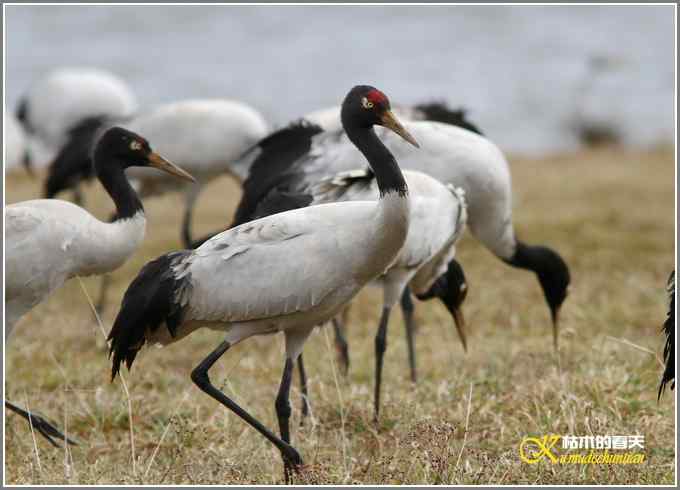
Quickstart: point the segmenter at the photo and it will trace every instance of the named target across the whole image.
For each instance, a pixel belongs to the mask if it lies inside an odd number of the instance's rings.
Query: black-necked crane
[[[147,342],[165,344],[175,342],[201,327],[224,331],[224,340],[191,373],[192,380],[200,389],[232,411],[259,432],[281,451],[286,475],[302,464],[302,458],[290,442],[289,419],[291,414],[289,395],[293,368],[307,338],[314,328],[330,319],[368,283],[383,273],[397,256],[407,237],[409,222],[409,198],[407,185],[394,157],[375,134],[374,124],[388,128],[413,145],[418,144],[391,113],[388,99],[381,91],[369,86],[356,86],[349,91],[342,105],[342,123],[349,137],[368,162],[375,174],[380,193],[379,200],[342,202],[300,208],[259,219],[216,235],[197,249],[168,253],[147,264],[129,286],[111,331],[112,374],[114,379],[124,361],[130,369],[140,348]],[[208,372],[215,362],[232,346],[251,336],[279,332],[285,335],[286,358],[281,382],[275,405],[281,436],[277,436],[211,383]]]
[[[9,205],[5,208],[5,312],[6,316],[5,333],[6,340],[19,320],[31,309],[44,300],[70,278],[107,273],[120,267],[138,248],[145,234],[146,220],[142,204],[125,175],[125,169],[133,166],[154,167],[174,176],[189,180],[193,179],[189,174],[152,151],[146,139],[125,129],[114,127],[104,133],[95,146],[93,159],[97,176],[116,206],[116,220],[110,223],[102,222],[77,205],[57,199],[30,200]],[[69,441],[51,424],[41,417],[33,415],[6,401],[6,406],[24,417],[53,444],[55,438]]]
[[[666,338],[663,354],[664,356],[665,366],[658,392],[658,400],[665,390],[666,384],[671,383],[671,389],[674,389],[675,383],[675,271],[673,271],[668,279],[666,291],[668,295],[669,307],[666,319],[663,326],[663,330]]]
[[[256,110],[241,102],[224,99],[191,99],[161,105],[122,124],[132,130],[148,136],[160,153],[179,164],[195,177],[196,183],[187,185],[143,169],[135,169],[128,172],[143,199],[166,192],[180,190],[185,193],[185,208],[182,226],[182,237],[186,247],[191,241],[191,220],[195,203],[201,190],[213,179],[226,173],[241,181],[247,176],[248,168],[240,163],[239,157],[266,134],[268,126],[265,120]],[[91,149],[94,136],[102,127],[120,123],[110,118],[88,118],[82,120],[70,129],[68,141],[52,162],[44,186],[44,197],[50,198],[67,189],[72,189],[81,182],[92,178]]]
[[[44,151],[52,154],[58,151],[66,142],[68,138],[67,130],[87,117],[99,117],[126,118],[133,115],[138,106],[136,98],[129,86],[119,77],[109,71],[88,67],[64,67],[49,72],[30,87],[27,92],[20,100],[17,110],[17,116],[28,135],[34,138]],[[31,162],[27,160],[26,167],[29,172]],[[37,164],[45,163],[38,159]]]
[[[559,311],[567,295],[570,278],[569,268],[560,255],[548,246],[526,244],[515,236],[512,218],[512,195],[510,171],[504,155],[494,143],[479,134],[455,125],[424,121],[405,121],[404,125],[423,146],[423,151],[415,152],[396,138],[379,130],[379,135],[404,168],[424,172],[444,183],[450,183],[465,190],[468,204],[468,226],[472,234],[490,251],[509,265],[534,272],[537,276],[551,313],[554,348],[558,347],[558,329]],[[233,224],[237,225],[249,219],[260,201],[275,190],[301,194],[316,182],[340,172],[352,170],[356,166],[357,152],[343,131],[324,131],[318,125],[302,123],[295,125],[305,127],[305,131],[295,130],[293,126],[284,128],[268,136],[245,157],[251,170],[243,186],[244,192],[237,210]],[[282,153],[292,154],[298,158],[279,159]],[[404,302],[408,303],[409,299],[405,294]]]
[[[463,191],[451,185],[446,185],[423,173],[414,171],[403,171],[409,189],[410,203],[410,223],[406,241],[396,259],[385,272],[372,283],[383,289],[383,305],[375,340],[376,363],[375,368],[374,412],[376,420],[379,414],[383,360],[387,345],[387,327],[392,308],[402,298],[407,287],[421,300],[437,298],[443,302],[453,317],[463,348],[467,351],[467,345],[463,317],[460,308],[467,292],[462,271],[458,263],[453,260],[456,244],[464,231],[466,219],[466,205]],[[308,190],[312,205],[334,202],[374,200],[379,197],[380,190],[373,173],[365,170],[358,170],[340,174],[322,181]],[[415,323],[411,308],[405,319],[412,379],[415,379],[415,356],[413,338]],[[301,355],[299,361],[303,398],[303,415],[307,413],[307,393],[306,378]],[[277,195],[271,195],[262,205],[269,206],[268,201],[280,199]],[[334,318],[336,329],[340,319]],[[259,205],[257,215],[263,214]]]

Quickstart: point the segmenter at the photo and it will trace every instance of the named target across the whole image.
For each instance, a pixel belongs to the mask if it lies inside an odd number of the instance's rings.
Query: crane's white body
[[[410,285],[412,290],[416,295],[426,293],[434,281],[446,271],[448,264],[455,255],[455,245],[464,231],[466,220],[466,204],[463,190],[443,184],[432,177],[421,172],[404,170],[403,174],[409,187],[410,205],[410,223],[407,238],[397,258],[385,273],[370,283],[383,289],[384,293],[384,308],[392,308],[400,298],[406,285]],[[352,179],[366,175],[366,170],[359,170],[337,175],[314,186],[311,190],[315,203],[378,199],[379,191],[375,178],[371,180],[369,185]]]
[[[201,100],[187,100],[162,105],[148,113],[139,116],[122,125],[135,132],[145,135],[163,155],[192,174],[201,185],[222,174],[229,173],[241,181],[247,173],[248,169],[236,164],[244,152],[267,134],[268,126],[263,117],[255,110],[240,102],[223,99],[203,99]],[[140,195],[145,196],[157,194],[188,185],[171,177],[149,169],[136,167],[128,169],[126,173],[138,182]]]
[[[16,203],[5,207],[5,275],[6,283],[5,300],[6,324],[5,337],[9,335],[17,321],[32,308],[45,299],[68,279],[77,275],[84,276],[106,273],[117,269],[132,255],[144,238],[146,220],[143,212],[139,212],[131,218],[109,223],[102,222],[80,207],[69,202],[53,199],[41,199]]]
[[[183,321],[173,338],[166,327],[160,328],[146,340],[163,344],[176,341],[197,328],[204,327],[226,331],[226,340],[232,345],[250,336],[286,331],[288,356],[295,359],[301,350],[305,339],[313,328],[333,317],[368,282],[385,272],[396,258],[406,239],[409,223],[409,200],[392,191],[379,201],[359,201],[325,204],[298,209],[265,217],[220,233],[195,250],[179,258],[173,265],[175,280],[182,284],[174,301],[184,308]]]
[[[9,113],[4,113],[4,122],[5,142],[4,149],[5,153],[3,158],[5,170],[9,170],[20,165],[21,165],[26,150],[27,142],[25,135],[21,126],[13,114]]]
[[[136,98],[126,83],[115,75],[105,70],[73,67],[54,70],[31,87],[26,95],[28,124],[34,131],[35,136],[55,152],[65,143],[67,132],[72,126],[87,117],[106,115],[113,118],[128,118],[138,109]]]
[[[417,170],[428,174],[443,183],[451,183],[465,191],[468,208],[468,224],[473,235],[496,255],[509,260],[515,252],[516,242],[512,226],[512,200],[511,177],[507,161],[496,145],[486,138],[468,130],[448,124],[424,121],[403,121],[404,126],[420,144],[420,149],[413,148],[392,132],[378,127],[375,131],[403,169]],[[309,175],[303,178],[303,186],[340,172],[354,170],[361,161],[361,155],[343,131],[330,131],[314,136],[309,154],[310,159],[304,162],[299,170]]]

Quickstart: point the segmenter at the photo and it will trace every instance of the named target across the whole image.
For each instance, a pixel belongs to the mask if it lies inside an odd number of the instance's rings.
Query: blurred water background
[[[442,100],[468,109],[470,118],[507,152],[537,154],[577,149],[582,143],[582,127],[606,128],[628,145],[645,146],[674,141],[674,12],[672,6],[219,6],[6,6],[6,105],[11,111],[30,84],[52,68],[67,66],[94,66],[114,71],[131,85],[143,107],[185,98],[220,97],[240,99],[261,111],[276,126],[307,112],[339,103],[349,87],[357,83],[373,84],[384,90],[396,103]]]

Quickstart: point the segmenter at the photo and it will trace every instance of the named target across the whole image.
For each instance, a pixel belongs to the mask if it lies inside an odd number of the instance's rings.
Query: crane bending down
[[[113,378],[124,361],[130,369],[139,349],[147,342],[166,344],[177,341],[198,328],[205,327],[225,331],[225,340],[192,371],[191,378],[199,388],[235,413],[280,449],[287,481],[291,470],[303,464],[300,455],[290,444],[289,419],[291,413],[289,395],[293,367],[312,328],[333,317],[364,285],[384,272],[397,256],[406,239],[409,222],[408,188],[396,160],[376,136],[372,126],[382,125],[394,131],[410,143],[418,145],[391,113],[388,99],[381,91],[369,86],[355,86],[342,103],[342,121],[347,133],[367,159],[376,176],[380,192],[380,200],[334,203],[307,207],[269,216],[223,232],[196,249],[169,253],[147,264],[126,291],[121,308],[110,333]],[[253,335],[271,334],[283,330],[286,346],[286,358],[282,380],[275,405],[281,434],[280,438],[211,384],[208,370],[230,347]]]
[[[87,67],[62,67],[48,73],[29,88],[19,101],[16,114],[27,134],[40,143],[49,154],[55,153],[67,142],[69,128],[86,118],[96,117],[127,118],[137,111],[137,100],[132,91],[125,82],[114,74],[104,70]],[[44,164],[44,161],[33,162],[33,158],[25,158],[24,164],[28,172],[32,173],[32,163]]]
[[[191,176],[151,150],[148,142],[141,136],[121,128],[114,127],[103,134],[96,145],[93,159],[98,178],[114,202],[117,210],[117,219],[111,223],[101,222],[81,207],[69,202],[53,199],[38,199],[11,204],[5,208],[6,244],[5,336],[6,340],[21,317],[46,298],[71,277],[101,274],[117,269],[130,257],[139,246],[145,234],[146,220],[142,204],[126,178],[124,170],[131,166],[154,167],[180,178],[192,180]],[[55,446],[53,437],[71,442],[44,418],[21,409],[6,401],[6,406],[25,418]]]

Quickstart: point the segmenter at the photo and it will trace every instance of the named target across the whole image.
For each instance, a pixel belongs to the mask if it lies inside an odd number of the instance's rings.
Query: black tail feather
[[[154,332],[164,323],[174,338],[182,319],[183,310],[181,299],[184,295],[184,290],[190,286],[190,276],[186,275],[178,279],[175,272],[182,262],[192,252],[188,251],[179,251],[164,255],[146,264],[128,288],[123,298],[121,307],[107,340],[111,341],[109,355],[112,359],[112,381],[118,373],[123,360],[130,370],[138,352],[147,341],[147,334]]]
[[[462,108],[453,109],[449,108],[447,104],[443,102],[433,102],[416,105],[415,108],[424,114],[425,120],[443,123],[458,126],[483,136],[482,131],[473,123],[466,119],[466,110]]]
[[[91,179],[94,175],[91,153],[92,147],[99,132],[107,122],[107,118],[103,116],[87,117],[71,127],[68,133],[68,139],[50,165],[44,187],[44,197],[52,198],[62,191],[73,187],[82,181]]]
[[[658,400],[661,397],[667,384],[671,382],[671,389],[674,389],[675,383],[675,292],[675,283],[674,278],[675,272],[673,272],[669,278],[667,287],[670,298],[670,302],[668,314],[663,326],[663,330],[666,336],[666,341],[663,354],[665,363],[665,368],[659,388],[658,393]]]
[[[309,206],[313,200],[313,196],[302,193],[296,193],[281,191],[274,189],[271,193],[264,197],[257,206],[252,219],[256,219],[267,216],[291,210]]]
[[[309,151],[311,147],[312,137],[322,132],[322,128],[304,120],[300,120],[274,132],[263,139],[256,146],[260,149],[260,153],[251,165],[248,177],[243,183],[243,195],[236,211],[232,227],[252,220],[260,201],[275,188],[284,191],[288,191],[293,189],[282,189],[281,184],[291,170],[296,161]]]

